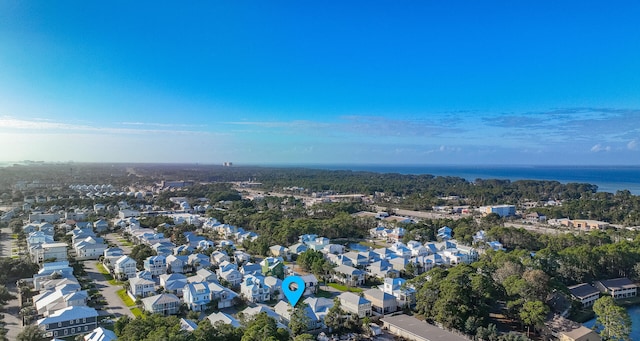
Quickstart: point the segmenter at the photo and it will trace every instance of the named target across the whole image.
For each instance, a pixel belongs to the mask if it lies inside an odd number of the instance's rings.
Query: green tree
[[[611,296],[604,296],[595,301],[593,308],[593,310],[597,316],[596,321],[596,329],[597,327],[603,340],[630,340],[631,326],[631,320],[626,310],[622,307],[618,306]]]
[[[535,328],[541,325],[544,321],[549,311],[549,307],[542,302],[537,300],[535,301],[528,301],[524,303],[520,312],[519,316],[522,321],[527,327],[527,335],[529,335],[531,326]]]
[[[242,337],[241,341],[259,341],[263,340],[276,341],[288,341],[289,337],[288,333],[284,330],[277,327],[277,322],[272,318],[263,312],[255,316],[253,320],[249,321],[246,329]]]
[[[38,326],[34,325],[29,325],[24,328],[17,336],[17,341],[41,341],[45,340],[44,333]]]
[[[341,308],[341,304],[339,299],[335,297],[334,301],[334,305],[330,308],[325,316],[324,322],[325,326],[329,329],[329,332],[335,332],[340,330],[342,326],[342,318],[345,313]]]
[[[300,335],[308,331],[309,329],[310,318],[307,314],[307,310],[309,309],[307,304],[303,302],[299,302],[294,308],[291,314],[289,322],[289,328],[294,336]]]
[[[292,340],[295,341],[314,341],[315,339],[315,337],[313,335],[305,333],[297,336]]]
[[[0,285],[0,306],[4,306],[8,303],[7,302],[15,298],[15,296],[11,294],[11,293],[4,285]]]

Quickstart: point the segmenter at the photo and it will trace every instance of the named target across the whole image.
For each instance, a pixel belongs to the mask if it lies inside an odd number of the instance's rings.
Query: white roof
[[[43,325],[73,320],[82,318],[97,317],[99,313],[93,308],[82,306],[72,306],[56,311],[48,317],[38,320],[37,323],[39,325]]]

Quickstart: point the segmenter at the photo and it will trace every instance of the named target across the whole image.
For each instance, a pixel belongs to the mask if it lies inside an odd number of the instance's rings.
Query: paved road
[[[105,235],[104,236],[104,237],[106,241],[114,244],[121,248],[123,250],[124,254],[128,255],[131,254],[132,248],[131,246],[125,246],[118,240],[123,238],[121,236],[119,233],[110,233]]]
[[[16,340],[18,335],[23,329],[21,320],[19,316],[20,306],[17,298],[18,296],[17,288],[15,283],[6,283],[6,286],[9,290],[16,298],[8,302],[8,303],[3,312],[4,316],[4,321],[6,324],[5,328],[8,330],[7,335],[7,340]]]
[[[88,276],[95,283],[96,287],[101,293],[108,305],[102,310],[107,312],[103,314],[112,314],[117,318],[124,315],[134,318],[134,316],[130,309],[128,308],[117,294],[118,289],[119,290],[123,288],[120,286],[113,286],[107,282],[97,268],[97,260],[88,260],[83,263]]]

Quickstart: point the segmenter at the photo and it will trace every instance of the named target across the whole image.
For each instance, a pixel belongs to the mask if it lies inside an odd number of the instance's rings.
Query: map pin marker
[[[301,277],[297,276],[289,276],[284,279],[282,283],[282,289],[285,296],[289,302],[292,307],[296,307],[295,306],[302,296],[305,290],[305,282]]]

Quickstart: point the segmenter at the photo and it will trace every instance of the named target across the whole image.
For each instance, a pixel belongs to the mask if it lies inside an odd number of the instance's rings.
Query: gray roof
[[[634,288],[638,286],[633,282],[627,278],[617,278],[615,279],[603,280],[599,281],[601,284],[609,290],[619,290],[623,289]]]
[[[583,284],[580,284],[568,287],[568,288],[572,295],[578,298],[582,298],[595,294],[599,294],[599,290],[598,290],[594,287],[586,283],[581,283]]]
[[[353,304],[359,305],[364,304],[371,303],[370,301],[365,298],[351,292],[343,292],[337,297],[340,299]]]
[[[424,321],[419,320],[414,317],[402,314],[401,315],[391,316],[386,316],[381,320],[385,326],[391,325],[400,330],[413,334],[411,340],[426,341],[467,341],[467,339],[463,337],[439,328]],[[393,329],[391,331],[393,334]]]

